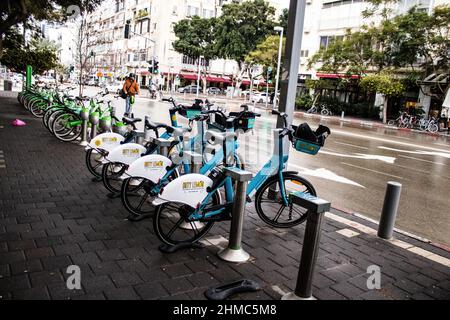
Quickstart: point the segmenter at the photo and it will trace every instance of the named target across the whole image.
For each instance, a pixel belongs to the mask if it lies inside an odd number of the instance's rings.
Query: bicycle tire
[[[126,165],[121,163],[114,163],[110,162],[103,165],[102,170],[102,182],[106,189],[112,193],[117,194],[121,193],[121,186],[123,181],[120,178],[126,169]],[[118,170],[114,170],[115,167],[121,168]]]
[[[171,207],[177,210],[178,215],[180,210],[188,212],[192,212],[194,209],[187,205],[175,202],[166,202],[156,207],[155,214],[153,218],[153,222],[154,232],[161,241],[169,245],[176,245],[184,243],[196,243],[208,233],[214,224],[214,221],[202,222],[202,230],[195,234],[191,237],[187,236],[186,239],[181,240],[173,239],[172,236],[177,230],[180,235],[185,235],[189,233],[189,229],[180,228],[180,226],[183,222],[187,223],[187,220],[182,217],[178,218],[173,214],[166,215],[167,209]],[[170,228],[169,233],[173,230],[173,232],[169,235],[164,232],[163,224],[171,218],[175,218],[176,222],[175,225]],[[211,205],[216,205],[220,204],[220,196],[217,190],[211,197],[212,201]],[[197,228],[195,222],[189,222],[192,227],[191,231]]]
[[[278,190],[276,195],[272,195],[277,199],[268,199],[270,198],[268,189],[273,186],[278,186],[279,182],[278,175],[274,175],[267,180],[258,190],[255,196],[255,208],[258,215],[266,224],[276,228],[287,228],[295,226],[302,223],[307,219],[308,211],[302,212],[300,210],[299,218],[292,220],[293,202],[290,203],[290,212],[287,222],[277,222],[286,207],[282,205],[283,210],[277,209],[275,218],[270,218],[269,211],[273,213],[273,208],[262,209],[262,202],[270,202],[273,204],[281,204],[281,200]],[[297,181],[293,183],[299,186],[296,191],[305,192],[314,196],[316,196],[316,192],[313,186],[310,182],[296,174],[292,173],[283,173],[283,179],[285,183],[285,189],[286,187],[286,181],[290,180]],[[267,190],[267,199],[263,198]],[[288,190],[285,191],[288,195]],[[299,211],[295,212],[299,214]],[[306,188],[301,188],[303,186]]]

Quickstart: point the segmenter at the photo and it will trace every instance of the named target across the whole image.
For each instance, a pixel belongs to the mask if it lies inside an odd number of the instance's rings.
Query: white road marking
[[[442,165],[448,165],[443,163],[431,161],[418,158],[412,157],[401,155],[398,156],[400,157],[410,159],[411,159],[424,162],[435,164]]]
[[[334,140],[332,142],[337,144],[344,145],[356,148],[367,150],[369,150],[369,148],[356,145],[345,143]]]
[[[342,164],[353,167],[368,171],[391,177],[404,180],[404,178],[402,177],[397,176],[389,174],[375,170],[370,169],[355,165],[343,162],[340,163]]]
[[[307,175],[325,179],[330,180],[341,183],[346,184],[357,186],[362,188],[366,188],[363,186],[356,182],[342,176],[340,176],[333,172],[324,168],[314,169],[310,169],[293,164],[288,164],[289,167],[297,168],[300,172],[299,173],[303,175]]]
[[[377,160],[392,164],[393,163],[394,163],[396,159],[395,157],[391,157],[379,155],[366,154],[356,153],[353,155],[339,153],[326,150],[323,149],[319,151],[319,153],[337,156],[341,157],[354,158],[368,160]]]
[[[393,151],[407,153],[413,154],[426,155],[439,156],[450,159],[450,152],[444,151],[443,150],[437,151],[429,151],[419,150],[413,151],[401,149],[392,148],[383,146],[378,146],[378,148]]]
[[[361,234],[357,232],[350,229],[346,229],[348,228],[336,231],[338,233],[344,236],[350,238],[358,235]]]
[[[398,247],[409,251],[430,260],[445,266],[450,267],[450,259],[433,253],[431,252],[415,246],[404,241],[394,239],[390,240],[384,240]],[[339,216],[329,212],[324,215],[333,220],[349,226],[364,233],[376,236],[377,232],[375,229],[365,226],[359,223]]]
[[[447,152],[449,151],[445,150],[429,147],[419,145],[410,143],[402,142],[394,140],[386,139],[372,136],[353,133],[336,129],[333,129],[332,134],[342,135],[356,137],[362,139],[378,141],[388,143],[402,145],[408,147],[419,148],[440,152]]]

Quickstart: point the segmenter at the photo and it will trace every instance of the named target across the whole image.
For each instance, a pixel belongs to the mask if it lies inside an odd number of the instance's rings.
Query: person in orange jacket
[[[123,86],[123,90],[126,95],[127,95],[126,100],[126,107],[125,114],[123,115],[127,116],[131,115],[132,111],[132,105],[134,104],[135,100],[135,96],[139,94],[140,92],[139,86],[136,80],[135,79],[135,74],[131,73],[130,73],[129,77],[127,77]]]

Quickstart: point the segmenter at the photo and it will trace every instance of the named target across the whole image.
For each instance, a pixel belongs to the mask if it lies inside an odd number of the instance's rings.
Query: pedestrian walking
[[[275,91],[273,91],[272,93],[271,91],[270,98],[270,104],[274,104],[273,103],[275,96]]]
[[[140,92],[139,86],[136,80],[135,79],[135,74],[133,73],[129,73],[131,74],[127,77],[123,86],[123,92],[126,96],[126,105],[125,116],[130,116],[132,112],[132,105],[134,104],[135,100],[135,96],[139,94]]]

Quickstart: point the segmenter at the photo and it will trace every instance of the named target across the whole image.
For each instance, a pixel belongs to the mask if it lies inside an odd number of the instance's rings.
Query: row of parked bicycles
[[[245,169],[245,161],[239,153],[239,138],[254,128],[256,118],[261,115],[244,106],[237,112],[228,112],[207,101],[196,100],[192,105],[179,104],[173,98],[161,99],[169,104],[167,124],[154,122],[148,117],[144,118],[124,117],[119,121],[114,114],[110,101],[104,99],[104,94],[99,93],[93,97],[74,97],[69,95],[70,88],[61,91],[32,88],[20,93],[18,99],[35,117],[42,117],[46,128],[61,141],[76,141],[82,129],[81,112],[99,113],[104,122],[99,127],[99,134],[92,138],[86,148],[86,166],[95,181],[102,182],[109,198],[120,198],[129,220],[139,221],[145,218],[153,218],[154,231],[160,240],[168,245],[196,243],[209,232],[214,224],[231,219],[233,200],[235,196],[235,183],[225,172],[225,168]],[[273,111],[285,123],[282,128],[274,129],[274,147],[272,157],[254,176],[247,187],[247,202],[254,201],[257,214],[264,222],[273,227],[284,228],[296,226],[306,220],[308,211],[292,202],[292,196],[298,193],[317,195],[313,185],[295,172],[286,170],[288,158],[284,144],[289,141],[297,151],[315,155],[324,144],[330,129],[321,125],[314,131],[305,123],[298,126],[288,125],[286,113]],[[137,130],[138,122],[144,125],[144,131]],[[186,120],[179,122],[179,116]]]
[[[389,126],[396,126],[400,128],[418,129],[422,131],[428,131],[434,133],[439,132],[439,119],[432,117],[427,117],[411,115],[406,112],[401,112],[398,118],[389,120],[388,123]]]

